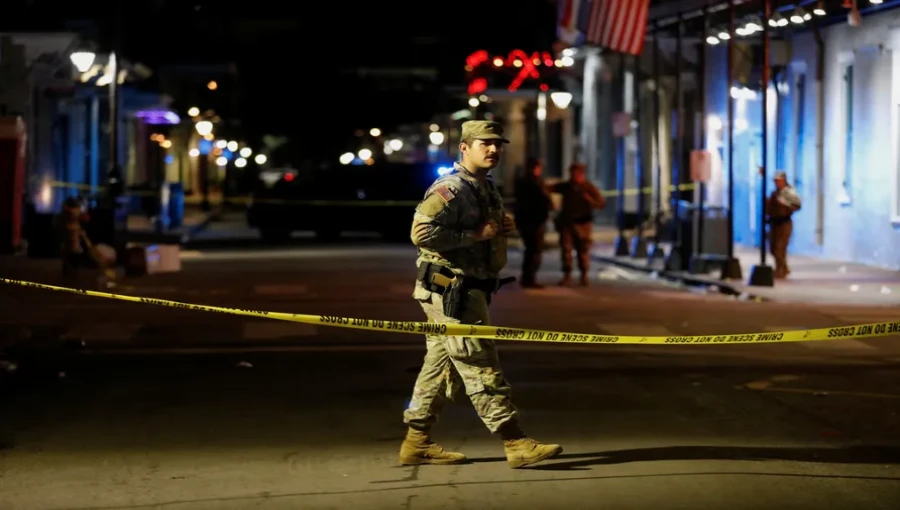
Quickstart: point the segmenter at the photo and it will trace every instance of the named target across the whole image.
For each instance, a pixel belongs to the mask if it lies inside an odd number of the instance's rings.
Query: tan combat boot
[[[402,465],[409,465],[432,464],[438,465],[459,464],[466,461],[466,457],[461,453],[444,451],[442,447],[432,441],[427,432],[409,428],[406,437],[402,443],[399,456],[399,460]]]
[[[515,469],[530,465],[555,457],[560,454],[563,450],[560,445],[552,444],[544,444],[532,438],[527,437],[516,424],[512,423],[504,427],[501,432],[508,464],[511,468]]]

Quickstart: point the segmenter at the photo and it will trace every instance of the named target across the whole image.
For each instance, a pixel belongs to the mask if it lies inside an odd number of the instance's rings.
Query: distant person
[[[576,253],[581,276],[580,283],[583,287],[589,285],[588,271],[590,266],[590,251],[592,243],[593,219],[593,210],[605,208],[605,200],[600,191],[586,179],[586,166],[582,163],[573,163],[570,167],[570,179],[553,185],[551,190],[562,195],[561,209],[555,219],[555,223],[560,236],[563,277],[559,284],[565,286],[571,285],[571,274],[573,267],[573,249]]]
[[[82,204],[76,197],[69,197],[64,200],[62,210],[58,219],[61,237],[61,263],[62,274],[65,279],[73,282],[77,280],[79,268],[85,266],[86,258],[82,243],[83,231],[83,223],[86,219]]]
[[[546,225],[552,206],[552,201],[549,189],[542,176],[543,169],[542,160],[529,157],[524,174],[515,182],[515,215],[516,225],[521,237],[524,247],[524,252],[521,273],[520,284],[527,288],[543,288],[536,280],[536,275],[541,265]]]
[[[452,170],[433,183],[415,210],[411,231],[412,242],[418,249],[418,276],[413,296],[419,303],[429,320],[436,323],[489,324],[489,302],[503,281],[497,278],[507,262],[507,235],[515,229],[512,218],[504,212],[502,199],[488,173],[499,164],[505,138],[500,123],[478,120],[463,123],[459,148],[463,158]],[[487,429],[502,438],[508,464],[514,469],[557,456],[562,450],[561,446],[543,444],[527,436],[520,427],[518,411],[511,401],[511,388],[502,371],[494,341],[486,339],[426,335],[426,355],[408,406],[404,413],[404,422],[409,428],[400,449],[399,460],[404,465],[431,464],[456,464],[467,460],[463,453],[449,452],[431,440],[430,431],[444,405],[464,390]]]
[[[787,183],[787,178],[785,172],[777,172],[774,179],[776,188],[767,200],[766,205],[767,222],[769,226],[769,238],[770,250],[775,260],[774,276],[778,279],[784,279],[791,272],[787,263],[787,252],[793,228],[792,221],[792,214],[801,209],[802,203],[801,199],[792,186]]]

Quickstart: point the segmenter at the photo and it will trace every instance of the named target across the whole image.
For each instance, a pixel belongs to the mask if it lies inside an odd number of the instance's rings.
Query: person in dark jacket
[[[543,288],[536,280],[536,275],[541,265],[546,225],[552,207],[551,194],[542,176],[543,167],[540,159],[529,158],[524,174],[515,182],[515,219],[524,247],[524,253],[521,273],[520,284],[526,288]]]

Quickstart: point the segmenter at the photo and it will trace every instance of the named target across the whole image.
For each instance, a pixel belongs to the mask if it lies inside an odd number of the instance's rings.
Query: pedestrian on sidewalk
[[[586,166],[582,163],[573,163],[570,167],[570,179],[553,185],[551,191],[562,194],[561,209],[554,220],[555,225],[560,236],[560,244],[562,260],[563,277],[559,284],[566,286],[571,284],[571,274],[573,266],[573,249],[576,253],[581,277],[580,284],[586,287],[589,283],[588,273],[590,262],[590,251],[592,243],[593,211],[605,207],[605,200],[598,188],[586,179]]]
[[[536,280],[536,275],[541,265],[546,227],[550,212],[553,207],[550,191],[542,176],[543,167],[541,159],[529,158],[523,175],[515,182],[515,193],[516,201],[514,209],[516,224],[524,246],[520,283],[524,288],[543,288]]]
[[[767,222],[769,226],[769,237],[770,251],[775,260],[774,278],[785,279],[790,272],[787,260],[787,252],[793,228],[792,221],[792,214],[801,209],[802,201],[792,186],[787,183],[786,172],[778,171],[775,176],[774,181],[776,188],[767,200],[766,205]]]
[[[502,124],[480,120],[463,123],[459,148],[463,159],[451,171],[435,181],[415,210],[410,237],[418,250],[418,275],[413,296],[419,303],[431,323],[489,325],[489,305],[492,295],[500,286],[499,274],[507,260],[505,236],[516,228],[511,218],[504,212],[502,199],[488,173],[499,164],[503,146],[510,142],[503,137]],[[431,440],[430,431],[444,405],[462,393],[462,387],[488,430],[502,438],[509,467],[517,468],[557,456],[562,450],[561,446],[543,444],[527,436],[519,426],[519,414],[511,399],[511,388],[501,368],[494,340],[455,336],[426,335],[426,355],[403,419],[409,429],[400,449],[400,463],[406,465],[429,464],[459,464],[467,459],[462,453],[448,452]]]

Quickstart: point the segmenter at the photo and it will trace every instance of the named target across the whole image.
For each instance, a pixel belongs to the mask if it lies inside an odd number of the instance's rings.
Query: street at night
[[[0,18],[0,510],[488,509],[603,510],[900,510],[900,138],[900,0],[497,0],[469,4],[404,0],[386,2],[236,3],[172,0],[141,2],[4,0]]]
[[[162,508],[170,509],[307,508],[632,508],[895,508],[900,494],[900,415],[900,339],[844,340],[792,344],[672,346],[543,344],[500,342],[501,358],[527,433],[543,441],[563,444],[562,456],[518,471],[507,468],[500,439],[490,435],[465,398],[444,410],[434,438],[448,449],[465,452],[471,463],[453,466],[400,467],[397,456],[405,430],[402,419],[425,348],[421,335],[375,333],[197,312],[8,286],[1,287],[5,339],[31,337],[32,350],[18,351],[19,371],[4,380],[0,492],[6,509]],[[183,273],[124,279],[122,293],[204,304],[300,313],[420,321],[423,315],[411,296],[415,249],[362,241],[322,246],[299,243],[285,248],[201,249],[185,252]],[[590,288],[502,289],[491,306],[494,324],[573,332],[633,335],[680,335],[776,331],[891,320],[892,309],[760,303],[672,286],[598,265]],[[41,262],[19,269],[18,277],[57,283]],[[541,279],[550,284],[558,278],[557,252],[548,250]],[[521,252],[511,251],[509,275],[518,267]]]

